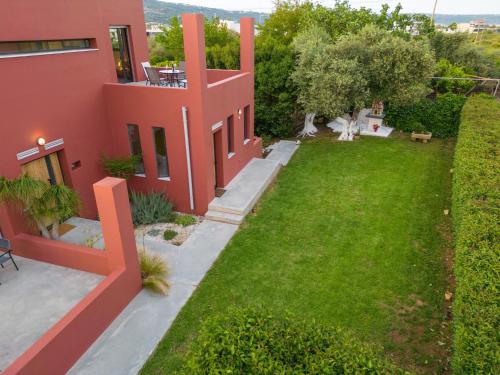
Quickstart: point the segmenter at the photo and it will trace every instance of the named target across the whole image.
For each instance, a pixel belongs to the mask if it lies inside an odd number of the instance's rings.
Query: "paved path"
[[[238,227],[234,225],[204,220],[181,246],[163,244],[156,241],[145,241],[146,248],[159,254],[168,262],[171,272],[169,279],[171,286],[168,296],[161,296],[143,289],[72,368],[68,374],[96,374],[117,375],[136,374],[141,368],[171,325],[180,310],[187,301],[215,260],[236,231]]]

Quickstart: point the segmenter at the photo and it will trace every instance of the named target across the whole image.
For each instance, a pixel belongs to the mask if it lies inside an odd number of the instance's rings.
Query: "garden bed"
[[[177,217],[192,217],[194,220],[193,224],[183,225],[176,222],[163,223],[159,223],[147,225],[141,225],[135,228],[135,232],[136,238],[142,238],[143,235],[146,240],[158,241],[157,242],[167,243],[178,246],[182,245],[194,231],[201,222],[203,217],[201,217],[190,215],[177,214]],[[168,234],[165,240],[165,231],[170,231],[170,237]]]

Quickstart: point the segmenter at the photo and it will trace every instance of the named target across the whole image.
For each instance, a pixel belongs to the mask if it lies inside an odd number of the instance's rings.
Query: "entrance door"
[[[133,82],[133,75],[131,63],[129,43],[127,28],[125,27],[112,27],[109,29],[112,46],[115,65],[118,81],[121,83]]]
[[[222,144],[222,131],[219,130],[213,134],[213,142],[214,148],[213,146],[214,156],[214,177],[215,185],[214,187],[216,191],[218,187],[219,188],[223,188],[223,166],[222,159],[223,155]]]
[[[23,165],[22,168],[22,172],[27,174],[32,178],[48,182],[52,185],[60,184],[64,183],[63,177],[57,153],[53,153],[51,154]]]

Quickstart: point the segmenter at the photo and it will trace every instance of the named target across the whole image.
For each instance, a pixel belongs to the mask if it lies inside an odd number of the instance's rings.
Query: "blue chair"
[[[14,265],[17,271],[19,271],[19,269],[12,256],[11,252],[10,241],[5,239],[0,239],[0,264],[1,268],[4,268],[4,263],[11,261]]]

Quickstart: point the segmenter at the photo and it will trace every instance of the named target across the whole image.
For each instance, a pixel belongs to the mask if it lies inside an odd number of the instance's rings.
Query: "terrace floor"
[[[0,372],[6,368],[67,313],[104,278],[98,275],[32,260],[14,255],[15,260],[19,267],[18,273],[10,261],[4,265],[6,269],[0,269],[0,325]]]

